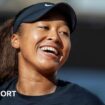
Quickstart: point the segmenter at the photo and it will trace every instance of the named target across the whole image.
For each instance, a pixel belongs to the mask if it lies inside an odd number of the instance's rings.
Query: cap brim
[[[53,10],[60,10],[61,13],[63,13],[67,20],[68,24],[70,28],[70,32],[72,33],[75,29],[77,20],[76,17],[76,15],[74,11],[71,6],[65,3],[59,3],[53,6],[50,6],[44,9],[42,9],[39,11],[30,15],[29,16],[24,18],[23,22],[34,22],[40,19],[48,13],[52,11]]]

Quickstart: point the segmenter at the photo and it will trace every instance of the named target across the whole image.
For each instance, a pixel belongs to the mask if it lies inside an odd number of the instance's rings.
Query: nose
[[[59,34],[60,33],[55,30],[51,31],[50,30],[49,36],[48,34],[47,40],[51,40],[58,45],[59,45],[60,48],[63,48],[63,43],[59,35]]]

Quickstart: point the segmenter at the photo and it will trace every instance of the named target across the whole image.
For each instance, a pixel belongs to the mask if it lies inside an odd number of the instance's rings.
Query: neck
[[[48,76],[45,76],[39,73],[38,70],[34,70],[36,69],[29,66],[24,64],[25,65],[19,65],[19,72],[18,81],[16,85],[17,91],[22,94],[32,96],[37,96],[42,95],[49,94],[53,93],[56,89],[56,83],[55,74],[52,74]]]
[[[19,78],[17,84],[17,91],[21,93],[22,94],[26,95],[35,96],[49,94],[53,93],[55,91],[56,87],[55,83],[51,81],[44,79],[40,81],[38,81],[35,79],[24,77],[23,78]]]

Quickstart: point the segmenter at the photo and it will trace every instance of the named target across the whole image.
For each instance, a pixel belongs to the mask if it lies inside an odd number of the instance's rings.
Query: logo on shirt
[[[1,92],[0,90],[0,96],[3,97],[15,97],[16,91],[9,91],[11,90],[6,91],[2,90]]]

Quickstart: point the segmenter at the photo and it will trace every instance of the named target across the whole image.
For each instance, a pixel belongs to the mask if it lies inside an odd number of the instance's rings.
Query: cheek
[[[63,61],[65,62],[68,58],[70,52],[71,46],[71,41],[70,40],[66,40],[64,41],[63,42],[64,47],[63,50]]]
[[[38,43],[43,39],[41,34],[37,32],[33,31],[29,32],[24,35],[24,37],[22,41],[26,44],[29,46],[36,46],[37,44]],[[23,40],[24,40],[25,41],[23,41]]]
[[[34,42],[36,42],[42,39],[43,36],[43,33],[40,32],[33,24],[26,24],[24,23],[23,26],[21,27],[21,33],[20,33],[22,38],[22,40],[26,40],[26,41],[33,41],[30,44]],[[24,24],[25,24],[25,25]]]
[[[35,32],[34,31],[32,32],[31,33],[32,40],[36,42],[40,40],[42,35],[39,34],[41,33]]]
[[[45,37],[44,33],[43,33],[39,31],[32,30],[29,34],[30,37],[33,44],[36,45],[34,44],[38,45]]]
[[[70,39],[67,39],[63,40],[64,52],[65,53],[69,53],[71,48],[71,40]]]
[[[71,43],[69,41],[66,45],[65,43],[64,53],[66,57],[67,58],[68,58],[70,51],[71,47]]]
[[[26,57],[31,57],[29,56],[34,57],[32,56],[37,57],[34,55],[36,55],[38,47],[40,46],[40,42],[43,40],[44,36],[43,34],[42,36],[42,33],[32,30],[27,30],[29,31],[24,31],[26,32],[21,35],[22,37],[20,39],[20,50],[22,54]]]

